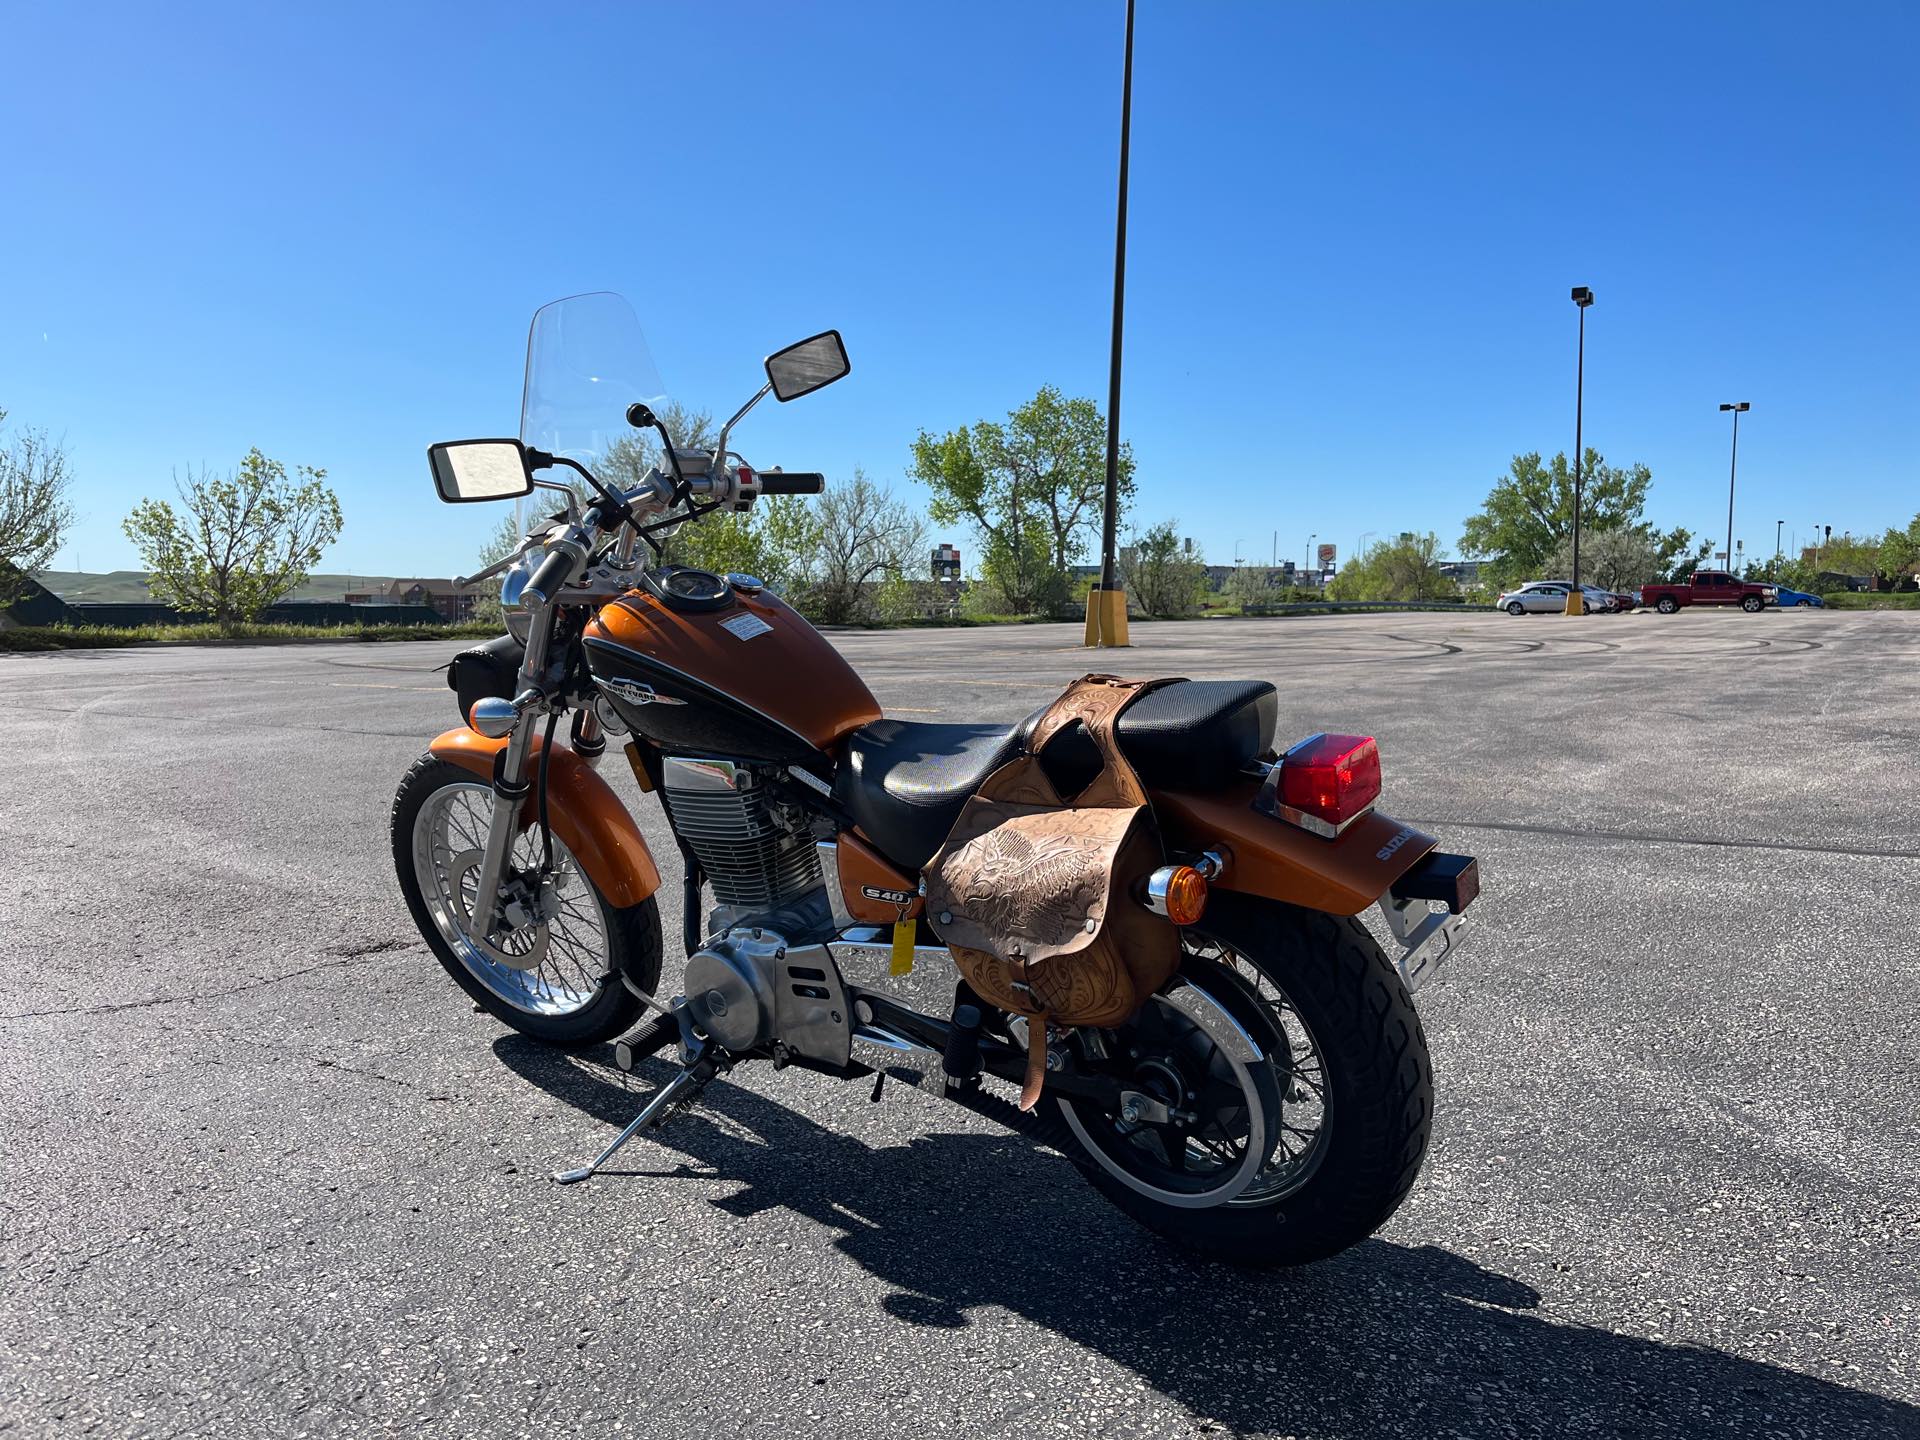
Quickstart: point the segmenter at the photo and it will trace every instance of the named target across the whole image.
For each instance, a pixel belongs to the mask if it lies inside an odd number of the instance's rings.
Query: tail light
[[[1377,743],[1373,737],[1323,733],[1306,738],[1288,750],[1269,774],[1257,805],[1281,818],[1326,838],[1337,836],[1376,804],[1381,791],[1381,769]]]

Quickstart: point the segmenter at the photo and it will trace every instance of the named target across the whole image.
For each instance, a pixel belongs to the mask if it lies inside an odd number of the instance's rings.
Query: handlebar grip
[[[824,488],[825,476],[818,472],[771,473],[763,472],[758,475],[762,495],[820,494]]]
[[[527,598],[537,597],[539,603],[550,601],[554,592],[564,584],[573,562],[573,556],[562,548],[551,548],[522,590],[523,604]]]

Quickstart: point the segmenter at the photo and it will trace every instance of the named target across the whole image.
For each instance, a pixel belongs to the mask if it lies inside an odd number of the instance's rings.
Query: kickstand
[[[716,1073],[716,1068],[703,1053],[692,1055],[687,1065],[667,1080],[630,1123],[594,1161],[583,1167],[552,1172],[550,1178],[559,1184],[574,1184],[588,1179],[617,1152],[644,1129],[664,1119],[674,1104],[684,1098],[689,1101]]]

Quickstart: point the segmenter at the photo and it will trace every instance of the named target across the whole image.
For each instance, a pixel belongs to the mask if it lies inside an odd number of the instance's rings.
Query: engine
[[[730,918],[771,914],[795,904],[822,885],[822,869],[806,816],[796,807],[777,799],[752,767],[731,760],[676,758],[663,760],[661,795],[675,830],[701,863],[716,902]]]

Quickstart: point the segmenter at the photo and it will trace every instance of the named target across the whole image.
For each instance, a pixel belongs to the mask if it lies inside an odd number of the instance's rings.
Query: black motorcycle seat
[[[1024,737],[1045,708],[1013,724],[932,723],[882,719],[853,732],[835,778],[835,797],[884,856],[910,871],[922,868],[945,840],[967,799],[990,774],[1017,753]],[[1122,714],[1117,731],[1123,753],[1149,788],[1205,788],[1220,784],[1272,747],[1279,701],[1273,685],[1256,681],[1179,681],[1145,694]],[[1098,753],[1090,738],[1076,728],[1059,734],[1043,759],[1062,793],[1076,792],[1099,768]]]

